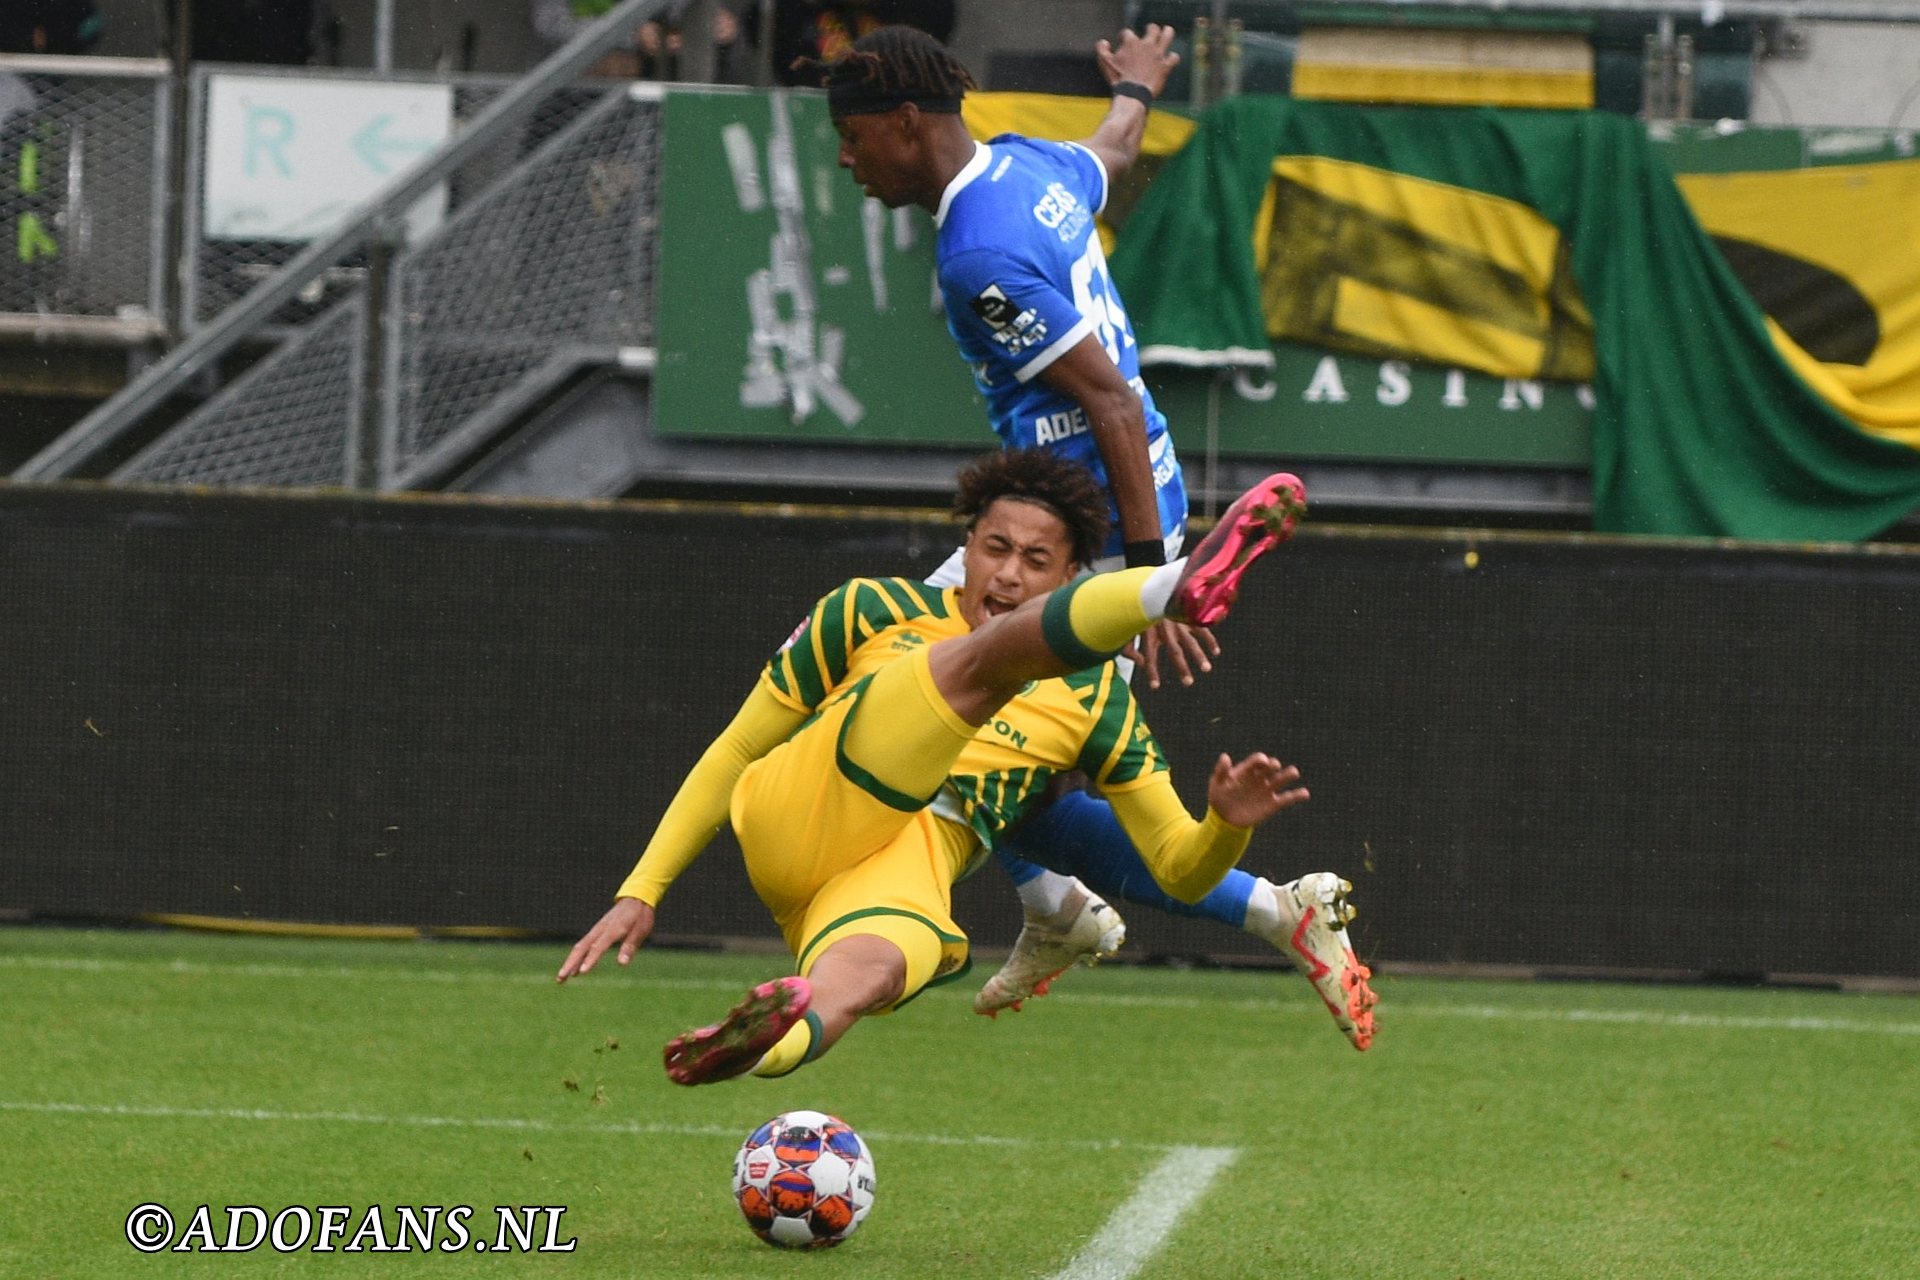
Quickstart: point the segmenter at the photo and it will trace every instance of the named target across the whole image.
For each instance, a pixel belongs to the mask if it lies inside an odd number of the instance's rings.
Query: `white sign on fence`
[[[452,132],[453,87],[443,84],[406,84],[220,74],[209,77],[203,209],[203,238],[304,241],[326,233],[400,172],[437,148]],[[439,223],[446,206],[445,188],[437,188],[412,207],[406,220],[411,241]]]

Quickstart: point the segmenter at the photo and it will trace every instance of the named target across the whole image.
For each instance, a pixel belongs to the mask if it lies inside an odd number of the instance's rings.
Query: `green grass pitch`
[[[93,1277],[202,1275],[696,1277],[1311,1277],[1860,1277],[1920,1274],[1920,998],[1811,992],[1383,978],[1380,1039],[1368,1055],[1349,1050],[1303,982],[1288,974],[1107,968],[1069,976],[1055,995],[993,1022],[970,1015],[966,982],[856,1029],[830,1057],[788,1078],[684,1090],[665,1081],[657,1054],[668,1035],[716,1016],[751,981],[780,971],[777,957],[654,952],[557,989],[549,978],[566,948],[523,944],[343,942],[11,927],[0,935],[0,1277]],[[136,1254],[122,1236],[127,1214],[147,1201],[187,1218],[197,1205],[352,1206],[473,1205],[490,1225],[494,1206],[564,1206],[565,1254]],[[877,1157],[875,1212],[843,1249],[777,1254],[747,1233],[727,1194],[731,1154],[752,1125],[793,1106],[834,1111],[866,1135]],[[1151,1202],[1195,1147],[1219,1169],[1153,1249],[1111,1218],[1141,1192]]]

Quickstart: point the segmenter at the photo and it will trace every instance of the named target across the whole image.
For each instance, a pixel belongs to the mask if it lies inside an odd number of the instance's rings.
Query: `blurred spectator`
[[[92,0],[0,0],[0,53],[39,54],[81,54],[90,50],[99,40],[102,29],[101,16]]]
[[[64,249],[69,135],[67,129],[39,114],[41,103],[33,85],[24,76],[0,71],[0,197],[4,197],[5,224],[0,224],[0,240],[12,249],[5,309],[60,311],[72,282]],[[103,24],[92,0],[0,0],[0,53],[58,55],[84,54],[98,42]],[[57,84],[61,77],[42,77],[41,84]]]
[[[630,47],[611,51],[588,68],[587,75],[608,78],[641,79],[677,79],[682,37],[676,26],[649,20],[635,31]],[[613,8],[617,0],[533,0],[532,24],[536,33],[558,47]],[[747,78],[747,57],[741,37],[741,25],[736,9],[751,0],[723,0],[715,6],[713,33],[715,47],[714,80],[719,83],[744,83]]]
[[[817,85],[818,75],[798,77],[790,70],[795,60],[804,57],[824,62],[843,57],[855,39],[880,26],[898,24],[919,28],[945,44],[955,24],[956,0],[775,0],[772,68],[777,83]]]

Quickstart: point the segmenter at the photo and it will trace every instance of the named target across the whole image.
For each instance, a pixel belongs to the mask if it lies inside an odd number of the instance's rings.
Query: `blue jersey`
[[[1080,144],[1040,141],[1006,133],[977,148],[972,159],[947,187],[936,214],[938,274],[950,331],[987,401],[992,426],[1005,448],[1049,447],[1087,465],[1111,496],[1111,484],[1084,410],[1073,399],[1049,388],[1039,374],[1088,335],[1095,335],[1142,401],[1163,537],[1183,533],[1187,509],[1183,478],[1165,422],[1141,378],[1135,336],[1110,278],[1094,219],[1106,202],[1108,178],[1100,159]],[[1113,532],[1103,555],[1118,555],[1124,545],[1115,508]]]

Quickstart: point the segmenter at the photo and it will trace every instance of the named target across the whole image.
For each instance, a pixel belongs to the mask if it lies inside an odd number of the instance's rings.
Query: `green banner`
[[[1776,169],[1879,157],[1898,141],[1858,132],[1674,128],[1649,141],[1636,121],[1581,113],[1374,111],[1265,98],[1226,103],[1204,123],[1192,155],[1176,156],[1135,208],[1115,256],[1135,325],[1146,347],[1188,344],[1183,315],[1273,351],[1272,368],[1247,371],[1150,365],[1146,376],[1189,460],[1210,444],[1229,456],[1592,468],[1601,528],[1790,537],[1867,537],[1900,518],[1920,492],[1909,453],[1866,438],[1816,400],[1760,342],[1759,316],[1700,236],[1665,170]],[[946,332],[935,293],[932,221],[919,209],[888,211],[865,199],[836,164],[837,143],[820,94],[682,91],[667,95],[657,298],[655,429],[665,436],[988,447],[984,408]],[[1250,228],[1264,211],[1290,240],[1369,195],[1367,184],[1315,162],[1283,177],[1295,199],[1276,214],[1259,203],[1283,147],[1341,163],[1360,160],[1529,210],[1567,249],[1529,266],[1528,227],[1513,228],[1516,261],[1452,256],[1454,286],[1473,292],[1479,327],[1427,358],[1394,346],[1397,335],[1437,331],[1403,249],[1410,240],[1379,207],[1363,208],[1349,255],[1400,271],[1338,315],[1308,294],[1316,273],[1295,263],[1265,298],[1251,256],[1196,226]],[[1309,335],[1344,317],[1364,338],[1340,345],[1268,339],[1265,320],[1279,314]],[[1483,221],[1487,211],[1470,201],[1439,217]],[[1227,182],[1196,177],[1209,166],[1228,170]],[[1533,323],[1530,287],[1547,301]],[[1483,341],[1499,360],[1469,360]]]
[[[1835,411],[1786,366],[1769,337],[1761,312],[1705,235],[1637,121],[1603,113],[1353,108],[1270,97],[1238,99],[1216,106],[1134,209],[1111,265],[1143,340],[1191,361],[1262,348],[1273,324],[1334,336],[1374,355],[1421,342],[1478,354],[1491,369],[1593,369],[1592,462],[1596,527],[1606,531],[1796,539],[1856,539],[1879,534],[1920,504],[1920,452],[1871,436]]]
[[[661,198],[655,429],[664,435],[897,444],[990,445],[985,410],[948,335],[933,292],[933,226],[921,209],[889,211],[866,199],[836,164],[837,142],[820,95],[674,91],[665,103],[666,149]],[[1571,384],[1506,380],[1464,370],[1364,359],[1283,344],[1274,371],[1251,377],[1160,367],[1146,373],[1183,453],[1197,458],[1216,415],[1218,447],[1229,454],[1585,467],[1588,458],[1586,390]]]
[[[656,311],[655,430],[664,435],[938,444],[989,444],[985,411],[933,301],[933,222],[919,209],[891,211],[868,199],[837,165],[837,140],[820,93],[703,93],[674,90],[666,98]]]

